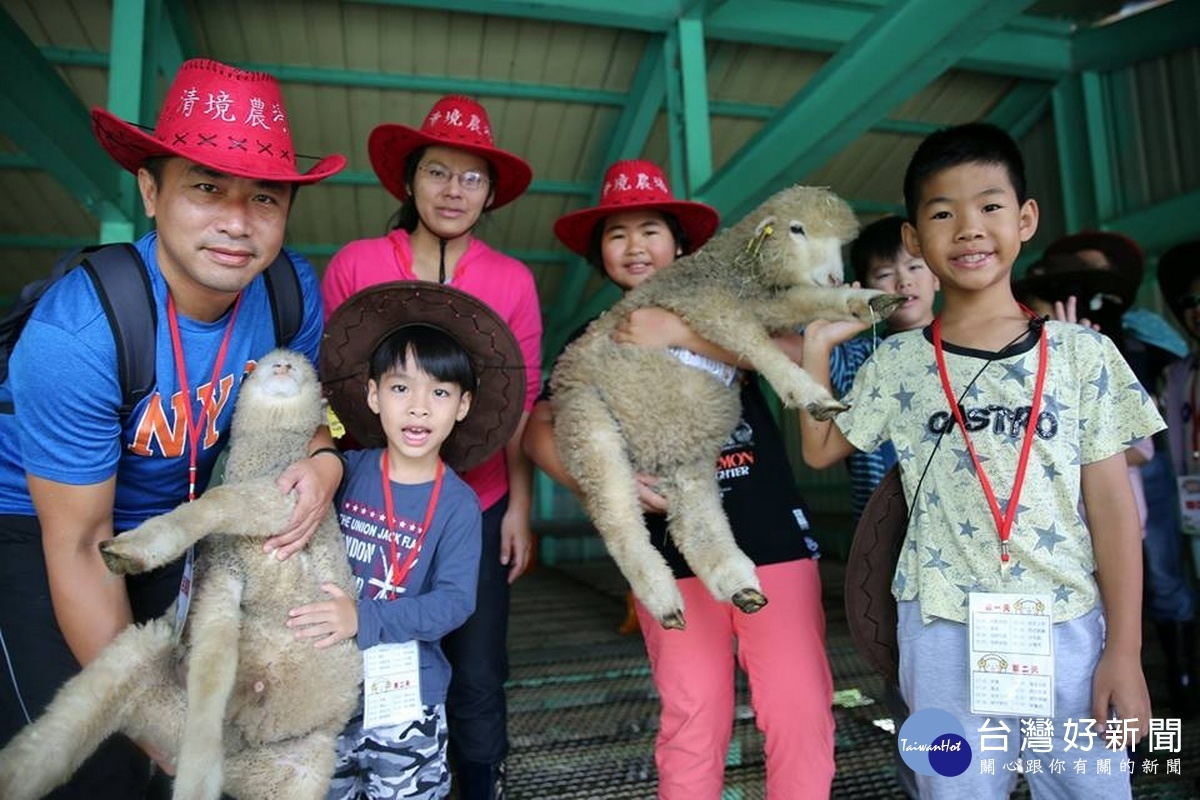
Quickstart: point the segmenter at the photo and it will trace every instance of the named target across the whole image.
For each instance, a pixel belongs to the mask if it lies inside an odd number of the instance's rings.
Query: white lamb
[[[100,546],[107,566],[118,574],[142,572],[170,562],[199,541],[192,603],[181,643],[173,642],[172,612],[141,626],[130,626],[61,689],[43,715],[27,727],[0,752],[0,796],[9,800],[34,800],[66,780],[105,738],[116,731],[155,745],[176,759],[175,799],[216,800],[223,790],[240,800],[324,799],[334,765],[334,740],[356,709],[362,661],[353,639],[319,651],[308,641],[297,641],[284,624],[290,607],[324,598],[319,584],[332,582],[354,595],[343,539],[331,508],[306,548],[283,562],[262,552],[261,541],[288,521],[295,499],[280,494],[273,482],[285,466],[307,455],[305,448],[323,418],[320,388],[311,364],[300,354],[279,349],[263,357],[242,387],[234,415],[225,484]]]
[[[771,197],[745,219],[629,292],[564,352],[552,376],[556,444],[568,471],[579,485],[585,508],[638,599],[668,628],[683,628],[683,603],[668,565],[651,544],[637,498],[635,473],[654,474],[669,505],[668,530],[683,557],[717,599],[730,600],[744,612],[754,612],[766,603],[750,559],[737,547],[722,508],[714,468],[719,451],[740,418],[739,390],[703,370],[686,364],[666,350],[614,343],[612,333],[619,322],[635,309],[654,305],[678,314],[698,334],[752,364],[789,407],[802,407],[824,420],[846,408],[772,344],[771,336],[819,318],[868,320],[884,318],[905,299],[875,290],[843,286],[840,247],[855,235],[858,223],[847,203],[825,188],[794,186]]]

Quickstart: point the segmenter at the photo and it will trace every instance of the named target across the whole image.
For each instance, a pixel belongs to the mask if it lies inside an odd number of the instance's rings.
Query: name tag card
[[[1048,595],[1008,593],[972,592],[969,597],[969,662],[971,693],[971,713],[978,715],[1026,716],[1053,718],[1054,714],[1054,694],[1052,636],[1052,598]]]
[[[1186,475],[1177,478],[1181,528],[1184,533],[1192,535],[1200,535],[1200,475]]]
[[[363,652],[364,666],[364,728],[369,729],[403,724],[420,718],[423,712],[419,681],[419,652],[417,642],[410,641],[402,644],[385,644],[372,647]]]

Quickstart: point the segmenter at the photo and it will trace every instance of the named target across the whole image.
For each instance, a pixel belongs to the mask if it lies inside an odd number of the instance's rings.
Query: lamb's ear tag
[[[756,257],[759,253],[762,245],[767,237],[771,236],[773,232],[773,226],[769,223],[765,224],[747,244],[746,250]]]
[[[344,426],[331,406],[326,403],[326,412],[327,422],[331,435],[335,439],[340,439],[345,435],[346,431]]]

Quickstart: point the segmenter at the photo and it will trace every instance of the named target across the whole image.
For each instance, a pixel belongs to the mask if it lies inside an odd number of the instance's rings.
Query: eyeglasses
[[[440,187],[447,185],[453,177],[457,177],[459,185],[464,191],[475,192],[486,188],[490,182],[487,175],[477,170],[470,170],[463,172],[455,173],[440,164],[422,164],[418,166],[418,170],[426,174],[433,183]]]
[[[1200,306],[1200,294],[1187,294],[1179,298],[1174,305],[1180,310],[1188,310]]]

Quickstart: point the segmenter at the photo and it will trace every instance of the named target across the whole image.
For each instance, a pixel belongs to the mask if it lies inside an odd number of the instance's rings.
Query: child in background
[[[1163,428],[1162,420],[1111,341],[1086,327],[1033,318],[1012,296],[1011,271],[1022,245],[1037,231],[1038,207],[1026,194],[1023,160],[1013,139],[993,125],[971,124],[935,132],[920,145],[908,166],[904,187],[908,221],[902,229],[907,250],[924,258],[939,280],[945,307],[928,330],[899,333],[862,367],[849,397],[852,407],[831,423],[801,418],[805,462],[819,468],[890,439],[896,448],[911,519],[892,589],[898,602],[901,691],[913,714],[936,707],[958,717],[973,757],[965,772],[953,777],[917,774],[922,798],[1003,797],[1015,786],[1016,771],[983,769],[973,761],[990,755],[981,747],[984,727],[997,759],[1073,760],[1079,755],[1066,739],[1072,723],[1084,731],[1090,718],[1100,743],[1087,754],[1087,770],[1024,769],[1034,795],[1130,797],[1120,749],[1106,750],[1105,720],[1117,717],[1115,741],[1122,750],[1147,731],[1151,707],[1141,666],[1141,551],[1138,520],[1124,462],[1127,443]],[[1030,750],[1019,708],[985,717],[972,713],[968,634],[970,596],[1000,591],[1048,595],[1053,617],[1053,698],[1052,733]],[[1082,495],[1090,530],[1075,506]]]
[[[347,452],[346,477],[336,499],[347,555],[360,592],[356,600],[332,586],[324,587],[333,599],[293,608],[288,623],[300,638],[314,638],[319,648],[353,636],[364,653],[364,704],[337,741],[337,761],[328,799],[386,798],[445,798],[450,792],[445,704],[452,669],[441,647],[441,638],[461,625],[474,610],[481,549],[481,512],[476,494],[442,459],[443,444],[476,404],[485,406],[476,412],[487,415],[494,400],[479,396],[474,353],[487,345],[421,320],[420,307],[405,283],[363,292],[348,301],[351,308],[371,309],[349,337],[333,325],[327,344],[341,342],[346,362],[369,362],[367,392],[350,396],[363,408],[337,411],[342,418],[375,414],[387,447]],[[491,443],[493,451],[504,443],[498,439]]]
[[[884,335],[927,327],[934,319],[933,306],[939,286],[937,276],[931,272],[923,259],[909,253],[904,247],[901,232],[904,220],[897,216],[887,216],[865,226],[850,247],[849,255],[855,279],[864,287],[905,295],[908,299],[887,318]],[[811,352],[812,358],[803,362],[816,381],[831,383],[835,397],[843,397],[850,389],[860,367],[873,354],[880,343],[873,337],[856,337],[866,326],[857,322],[835,322],[819,321],[805,328],[806,353]],[[872,453],[854,452],[847,459],[852,491],[852,511],[856,521],[870,496],[886,472],[896,464],[896,453],[890,442],[885,442]]]
[[[742,419],[720,457],[730,467],[718,471],[723,503],[739,547],[754,561],[769,604],[755,614],[744,614],[714,598],[693,574],[666,533],[665,502],[653,489],[654,476],[639,476],[639,489],[653,541],[674,572],[687,609],[687,629],[667,630],[638,602],[636,606],[662,708],[655,752],[661,800],[718,800],[722,796],[724,768],[734,722],[735,660],[748,674],[756,723],[766,737],[766,791],[769,798],[827,798],[834,772],[833,748],[832,679],[824,648],[824,619],[815,543],[807,534],[809,514],[795,485],[777,427],[754,376],[742,376],[733,355],[697,337],[678,317],[659,308],[638,309],[618,332],[618,342],[670,348],[691,364],[727,382],[741,381]],[[661,170],[647,161],[623,161],[608,168],[599,205],[563,216],[555,225],[556,235],[572,250],[584,256],[623,290],[629,290],[702,244],[717,230],[717,212],[703,204],[673,199]],[[545,391],[531,414],[523,445],[534,462],[562,484],[572,486],[553,442],[553,414]]]

